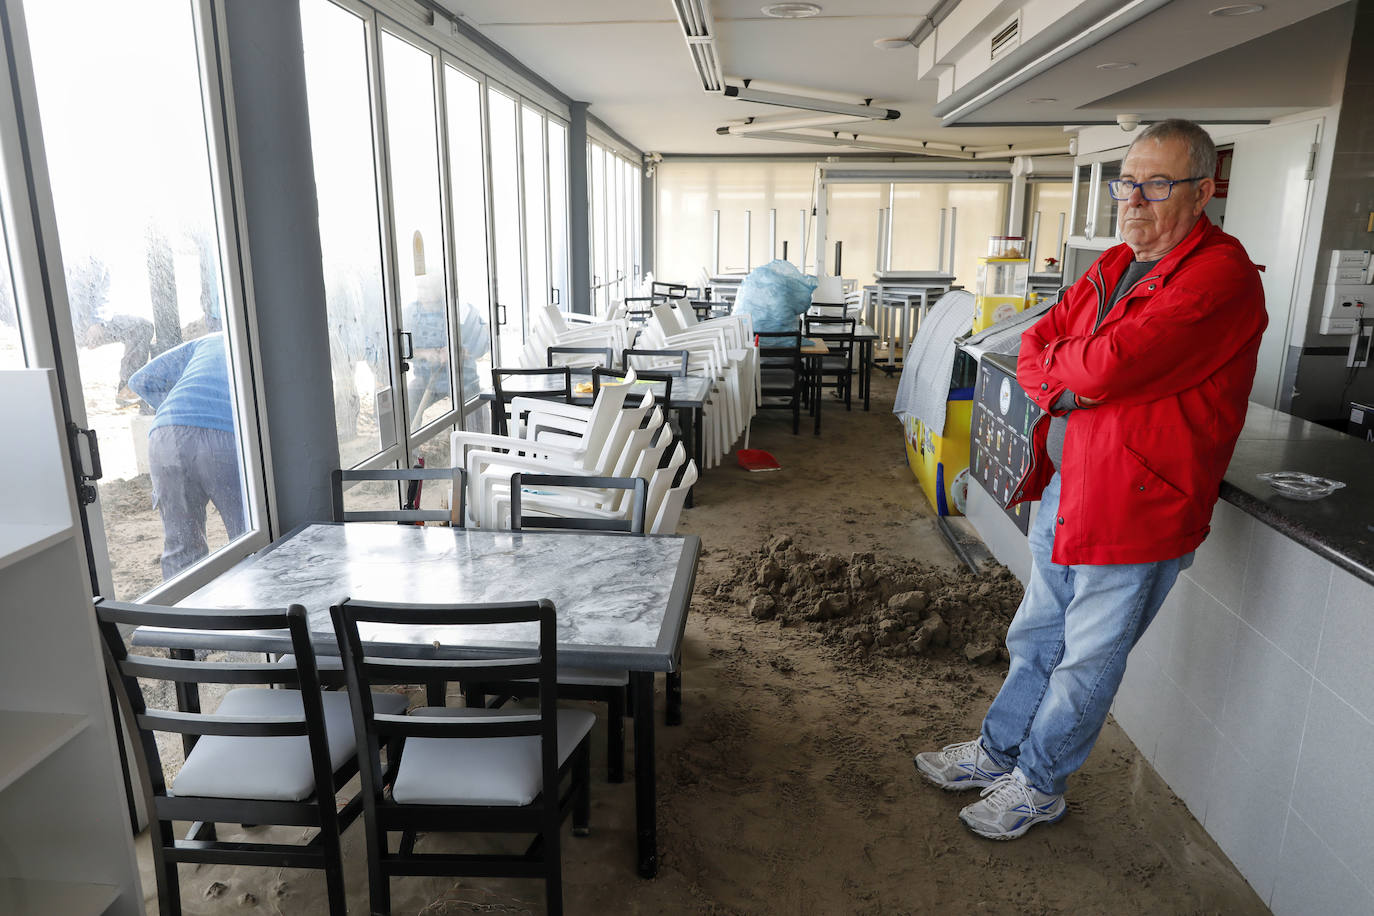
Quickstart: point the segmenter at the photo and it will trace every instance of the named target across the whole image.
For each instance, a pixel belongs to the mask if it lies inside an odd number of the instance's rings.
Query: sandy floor
[[[1069,818],[1005,845],[968,834],[955,815],[969,797],[944,794],[915,777],[911,754],[972,736],[1005,671],[1005,661],[979,642],[1010,613],[1002,605],[1017,587],[993,571],[967,578],[934,528],[934,520],[906,464],[899,427],[889,410],[896,383],[878,378],[871,414],[827,407],[823,437],[795,436],[780,413],[757,420],[750,445],[774,452],[784,470],[750,474],[728,465],[708,471],[680,530],[700,533],[705,546],[684,647],[684,725],[657,730],[661,875],[647,882],[633,874],[633,784],[606,785],[601,727],[593,734],[593,835],[581,840],[564,833],[565,906],[569,913],[819,914],[986,913],[1237,914],[1266,912],[1263,904],[1112,721],[1084,768],[1069,784]],[[182,867],[186,913],[322,913],[322,878],[310,872]],[[406,879],[392,882],[397,914],[543,913],[540,885],[509,881]],[[794,542],[780,557],[814,573],[787,593],[784,582],[756,583],[765,545],[780,534]],[[355,825],[345,837],[351,912],[367,911],[362,831]],[[923,610],[887,615],[885,596],[914,585],[927,592]],[[144,837],[139,850],[150,913],[155,912],[155,887]],[[857,567],[878,571],[873,581],[827,586]],[[947,620],[938,639],[917,637],[935,613]],[[817,594],[846,597],[828,613],[816,613]],[[750,603],[767,592],[775,607],[751,616]],[[440,848],[447,837],[421,839]],[[871,649],[859,631],[875,636]]]

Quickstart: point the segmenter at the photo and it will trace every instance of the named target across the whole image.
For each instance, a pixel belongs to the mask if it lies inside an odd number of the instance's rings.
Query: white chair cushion
[[[407,739],[393,789],[393,799],[400,804],[519,806],[530,804],[543,789],[538,737],[530,736],[509,738]],[[558,761],[561,765],[593,727],[594,715],[586,710],[558,709]],[[437,716],[510,716],[514,710],[451,707],[424,707],[413,710],[412,715]]]
[[[173,787],[176,795],[298,801],[310,797],[316,789],[306,737],[241,737],[201,736],[175,779]],[[301,716],[300,692],[286,689],[237,688],[227,693],[215,713],[222,716]],[[355,753],[356,745],[348,694],[331,690],[322,694],[331,767],[335,771]],[[392,693],[373,693],[374,705],[380,714],[402,714],[406,708],[406,697]]]

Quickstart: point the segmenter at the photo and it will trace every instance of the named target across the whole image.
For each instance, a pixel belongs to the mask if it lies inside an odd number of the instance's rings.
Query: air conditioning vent
[[[1019,46],[1020,32],[1020,12],[993,34],[990,41],[990,59],[994,61]]]

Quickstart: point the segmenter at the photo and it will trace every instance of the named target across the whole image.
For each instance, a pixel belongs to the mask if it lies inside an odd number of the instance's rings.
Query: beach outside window
[[[18,315],[17,298],[13,284],[9,258],[8,231],[0,220],[0,232],[4,233],[5,246],[0,261],[0,370],[25,368],[25,357]],[[0,160],[0,168],[4,164]]]
[[[499,365],[517,367],[524,342],[524,298],[521,267],[521,204],[518,165],[517,105],[513,98],[488,86],[488,112],[496,275],[497,319],[501,324],[499,333],[497,359]]]
[[[115,598],[136,599],[251,529],[237,398],[237,355],[224,328],[224,291],[214,189],[193,9],[188,0],[149,0],[133,5],[89,2],[24,4],[80,379],[87,422],[98,434],[104,475],[89,517],[101,520]]]
[[[453,226],[461,351],[460,366],[463,396],[470,403],[475,401],[482,387],[490,384],[491,357],[490,308],[485,172],[483,155],[480,82],[450,65],[444,68],[449,150],[450,212]]]
[[[354,467],[396,443],[396,426],[391,414],[393,400],[382,267],[382,247],[376,183],[365,25],[359,17],[325,0],[307,0],[301,4],[305,67],[330,343],[335,412],[341,467]]]
[[[565,312],[571,309],[568,280],[568,201],[567,178],[567,129],[561,124],[549,118],[547,122],[547,160],[548,164],[550,283],[554,293],[554,303]]]
[[[525,260],[527,296],[530,309],[541,309],[552,301],[547,269],[548,249],[544,131],[544,118],[539,111],[522,105],[522,158],[524,170],[525,238]]]
[[[401,334],[408,335],[409,353],[401,353],[409,368],[405,376],[407,432],[414,438],[418,430],[449,415],[454,408],[446,266],[445,262],[439,152],[433,55],[385,31],[381,39],[386,131],[396,264],[396,280]]]

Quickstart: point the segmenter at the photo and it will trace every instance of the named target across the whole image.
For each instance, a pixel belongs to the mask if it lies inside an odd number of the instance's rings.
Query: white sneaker
[[[1000,766],[988,756],[981,746],[981,738],[970,741],[948,745],[938,752],[923,752],[915,756],[914,763],[919,773],[928,781],[948,791],[959,791],[990,786],[998,779],[1010,772],[1009,768]]]
[[[959,814],[960,820],[973,832],[988,839],[1007,840],[1018,838],[1037,823],[1054,823],[1061,819],[1067,811],[1063,795],[1044,794],[1028,784],[1019,769],[1013,769],[982,791],[980,800],[964,808]]]

